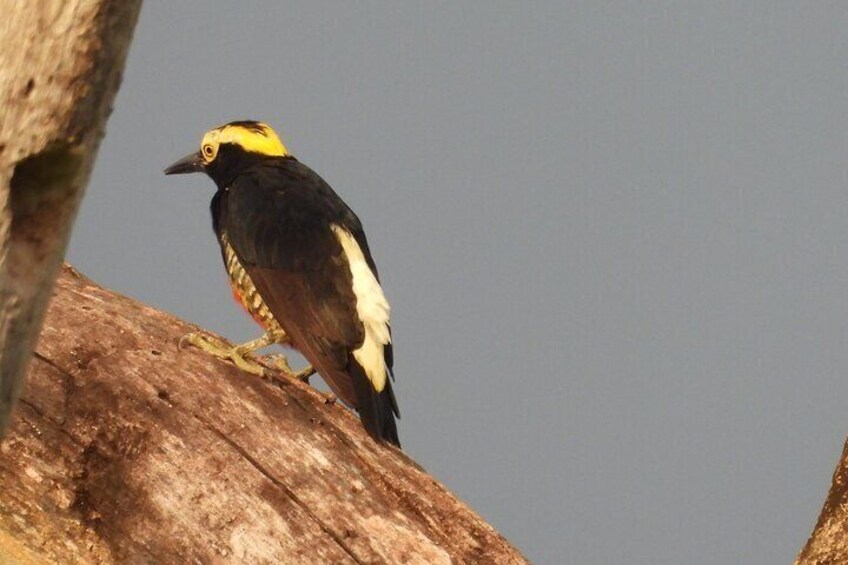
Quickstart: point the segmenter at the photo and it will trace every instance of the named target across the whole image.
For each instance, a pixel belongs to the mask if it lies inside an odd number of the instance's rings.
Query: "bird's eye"
[[[202,151],[205,157],[211,158],[213,155],[214,151],[212,146],[210,145],[205,145],[202,147]]]

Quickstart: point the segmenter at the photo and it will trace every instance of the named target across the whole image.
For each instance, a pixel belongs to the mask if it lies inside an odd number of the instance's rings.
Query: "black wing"
[[[366,429],[376,437],[399,444],[394,417],[399,413],[389,379],[381,392],[376,391],[352,353],[363,344],[364,328],[358,316],[350,268],[341,245],[331,227],[336,224],[354,235],[370,267],[376,272],[361,225],[357,217],[318,175],[292,158],[269,160],[256,165],[238,177],[227,191],[223,217],[230,243],[269,309],[295,345],[327,382],[336,394],[359,412]],[[384,349],[387,365],[391,371],[392,353],[390,344]]]

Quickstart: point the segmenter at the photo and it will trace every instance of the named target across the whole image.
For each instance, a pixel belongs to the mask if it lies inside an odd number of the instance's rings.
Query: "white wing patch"
[[[356,306],[357,313],[364,326],[365,336],[363,344],[353,352],[354,358],[364,369],[375,390],[380,393],[385,386],[387,371],[383,347],[390,342],[390,307],[380,285],[365,259],[362,250],[352,234],[340,226],[333,225],[332,229],[341,245],[351,271],[353,284],[353,291],[357,301]]]

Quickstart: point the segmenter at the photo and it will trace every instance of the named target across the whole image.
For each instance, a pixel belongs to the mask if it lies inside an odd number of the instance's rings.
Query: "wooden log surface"
[[[0,203],[0,438],[23,383],[23,376],[70,233],[119,83],[142,0],[0,0]]]
[[[848,441],[846,441],[841,456],[834,473],[831,486],[817,522],[811,535],[795,561],[795,565],[832,565],[848,563]]]
[[[521,563],[525,559],[503,537],[399,450],[372,441],[354,414],[303,383],[280,376],[268,380],[256,377],[193,349],[178,349],[178,338],[197,327],[97,286],[68,267],[62,268],[21,399],[6,438],[0,444],[0,553],[12,563]]]

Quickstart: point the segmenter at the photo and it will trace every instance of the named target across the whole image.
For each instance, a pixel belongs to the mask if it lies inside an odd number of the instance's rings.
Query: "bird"
[[[212,129],[204,134],[199,148],[163,170],[166,175],[204,172],[218,187],[211,201],[212,224],[235,298],[264,330],[262,337],[233,347],[201,334],[188,334],[183,340],[215,356],[228,359],[244,370],[260,374],[264,369],[249,357],[252,352],[269,345],[282,343],[299,351],[330,387],[334,394],[358,412],[365,429],[374,438],[400,447],[396,420],[400,415],[392,384],[394,378],[390,310],[360,219],[322,177],[291,154],[275,131],[267,123],[240,119]],[[297,375],[303,377],[311,372],[308,368]],[[283,356],[282,368],[289,367]]]

